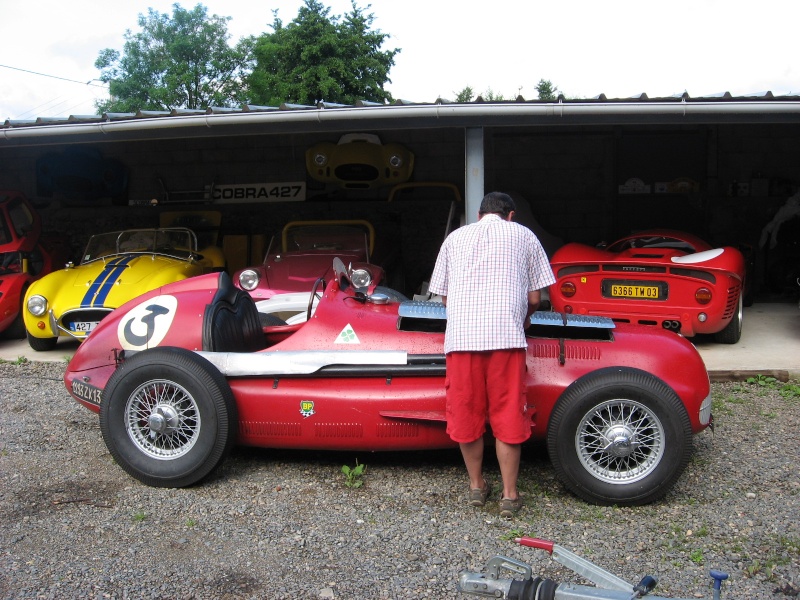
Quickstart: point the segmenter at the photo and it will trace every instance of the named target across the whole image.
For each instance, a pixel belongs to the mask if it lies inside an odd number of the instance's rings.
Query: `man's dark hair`
[[[482,216],[486,214],[496,214],[506,219],[511,212],[516,210],[514,201],[509,195],[501,192],[492,192],[483,197],[479,210],[479,215]]]

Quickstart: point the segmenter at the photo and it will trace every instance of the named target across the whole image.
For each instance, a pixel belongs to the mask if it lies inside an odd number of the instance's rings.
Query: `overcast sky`
[[[477,93],[489,90],[507,97],[536,98],[535,84],[541,79],[550,80],[565,96],[624,98],[646,93],[650,98],[687,92],[695,97],[728,91],[735,96],[771,90],[774,94],[800,94],[799,31],[800,3],[795,0],[671,0],[565,0],[561,2],[530,0],[491,0],[487,2],[456,2],[445,0],[374,0],[357,4],[375,15],[374,28],[391,35],[382,49],[400,48],[387,87],[395,98],[429,103],[440,97],[451,99],[467,85]],[[138,32],[137,17],[149,8],[171,15],[174,1],[41,0],[34,3],[0,0],[0,120],[95,114],[94,100],[108,95],[95,79],[100,75],[93,64],[102,48],[122,49],[126,28]],[[233,40],[269,31],[275,8],[285,24],[296,17],[301,0],[205,0],[209,14],[233,17],[228,26]],[[349,11],[350,0],[322,0],[335,16]],[[188,10],[198,3],[179,1]]]

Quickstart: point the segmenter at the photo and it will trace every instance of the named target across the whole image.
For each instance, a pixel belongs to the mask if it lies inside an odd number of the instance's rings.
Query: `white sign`
[[[306,182],[301,182],[259,183],[220,185],[214,185],[212,198],[214,203],[244,203],[267,202],[306,201]]]

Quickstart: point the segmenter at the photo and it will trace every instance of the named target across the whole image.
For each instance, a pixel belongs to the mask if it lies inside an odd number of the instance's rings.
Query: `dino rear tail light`
[[[698,303],[702,305],[706,305],[711,301],[712,297],[712,292],[708,288],[702,287],[704,288],[698,288],[695,293],[695,298]]]

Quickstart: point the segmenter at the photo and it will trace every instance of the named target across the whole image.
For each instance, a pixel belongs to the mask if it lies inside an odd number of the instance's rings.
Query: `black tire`
[[[221,464],[235,443],[238,416],[234,397],[224,376],[207,360],[188,350],[170,347],[162,347],[143,351],[126,360],[111,377],[104,391],[100,411],[100,425],[103,438],[113,458],[131,476],[150,486],[175,488],[189,486],[202,480]]]
[[[4,332],[4,337],[8,339],[21,339],[25,338],[27,332],[24,323],[23,313],[20,311],[11,324]]]
[[[572,493],[589,502],[604,505],[643,505],[654,501],[665,495],[681,475],[689,461],[693,449],[691,424],[684,406],[677,394],[661,380],[646,372],[626,367],[609,367],[586,375],[569,386],[556,403],[548,424],[547,441],[548,452],[558,478]]]
[[[21,290],[20,297],[20,302],[19,311],[12,323],[6,329],[3,333],[6,339],[25,339],[27,332],[24,322],[24,317],[23,313],[24,309],[24,300],[28,287],[26,286]]]
[[[280,326],[287,325],[286,321],[275,315],[271,313],[259,313],[259,323],[261,327]]]
[[[714,334],[714,339],[717,343],[730,344],[736,344],[741,339],[743,319],[743,299],[742,294],[740,294],[737,307],[732,319],[724,329]]]
[[[30,333],[26,331],[27,340],[31,348],[35,351],[49,351],[55,349],[58,341],[58,337],[46,338],[40,338],[32,336]]]

